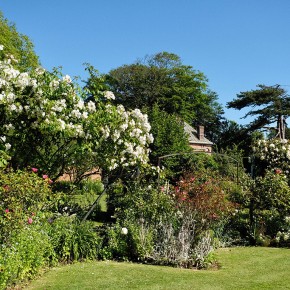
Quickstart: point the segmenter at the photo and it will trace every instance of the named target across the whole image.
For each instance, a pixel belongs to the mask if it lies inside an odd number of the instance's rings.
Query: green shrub
[[[239,231],[242,239],[246,239],[248,243],[253,244],[267,246],[271,244],[281,245],[285,243],[276,243],[275,238],[278,232],[282,233],[287,226],[285,222],[286,217],[290,215],[290,189],[287,178],[279,169],[275,171],[266,171],[264,176],[260,176],[255,179],[245,178],[241,179],[242,184],[241,185],[242,190],[233,192],[230,196],[231,200],[239,204],[239,209],[236,215],[231,218],[231,223],[229,231],[235,230]]]
[[[130,246],[128,242],[128,238],[126,234],[122,234],[122,229],[120,225],[116,224],[115,226],[111,226],[106,229],[106,243],[102,249],[100,254],[102,259],[112,259],[123,260],[127,260],[131,257],[130,250]]]
[[[47,234],[40,225],[35,225],[31,224],[22,228],[21,231],[15,232],[11,236],[8,244],[2,244],[0,255],[0,281],[1,289],[5,289],[7,285],[11,285],[24,279],[29,279],[34,277],[39,271],[42,268],[49,265],[50,258],[52,254],[53,250]]]
[[[213,174],[209,175],[207,172],[199,173],[185,175],[177,184],[173,193],[174,194],[177,207],[186,215],[192,215],[195,221],[195,231],[197,238],[202,231],[213,230],[216,236],[217,237],[221,237],[224,229],[230,217],[235,211],[235,204],[229,201],[228,195],[229,185],[221,176]]]
[[[280,210],[281,214],[286,215],[290,210],[290,188],[288,184],[288,181],[285,175],[278,171],[274,173],[270,171],[267,171],[264,177],[260,177],[256,178],[252,191],[253,191],[253,199],[255,206],[258,210],[262,210],[266,209],[267,210],[275,208]]]
[[[145,261],[151,258],[154,246],[154,235],[153,229],[148,226],[149,225],[144,224],[144,220],[135,221],[127,220],[125,224],[121,225],[118,223],[113,226],[108,226],[106,233],[106,243],[101,252],[101,258],[104,259],[130,260],[133,261]]]
[[[51,192],[48,180],[37,176],[34,172],[20,171],[12,171],[6,172],[0,171],[0,203],[1,207],[0,214],[0,242],[8,242],[10,236],[15,230],[19,231],[26,225],[29,218],[33,219],[33,216],[47,206]]]
[[[93,223],[88,221],[84,222],[80,222],[75,216],[61,216],[52,221],[48,229],[48,233],[55,253],[55,257],[53,257],[53,260],[65,262],[69,262],[78,260],[91,259],[96,259],[98,256],[99,249],[101,245],[101,239],[93,227]]]
[[[274,238],[271,241],[271,246],[286,247],[290,248],[290,216],[286,216],[281,224],[280,229],[276,234]]]
[[[206,183],[206,180],[199,180],[196,184],[190,179],[183,179],[179,186],[174,189],[167,183],[163,187],[151,185],[144,187],[136,183],[132,184],[126,188],[126,194],[118,196],[115,202],[119,206],[116,210],[117,222],[115,226],[108,228],[103,255],[103,257],[125,260],[141,261],[159,264],[174,265],[184,267],[203,267],[207,266],[207,257],[215,246],[215,241],[214,236],[210,236],[206,241],[206,248],[199,245],[204,242],[206,233],[210,229],[216,227],[219,221],[224,220],[232,208],[231,203],[227,201],[220,185],[213,181]],[[182,194],[186,191],[191,194],[186,200],[182,200]],[[202,258],[195,254],[198,248],[203,249]],[[128,232],[126,235],[122,234],[122,228],[126,228]]]

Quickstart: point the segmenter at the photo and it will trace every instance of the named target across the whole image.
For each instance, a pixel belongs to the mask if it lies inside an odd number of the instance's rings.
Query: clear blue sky
[[[0,0],[0,9],[5,17],[16,24],[18,31],[29,36],[34,43],[36,52],[39,56],[43,67],[49,70],[53,67],[62,66],[65,74],[86,78],[83,63],[87,62],[94,65],[102,74],[121,65],[133,63],[137,58],[163,51],[171,52],[180,56],[183,63],[203,72],[209,78],[209,87],[218,94],[220,103],[224,106],[240,92],[255,89],[257,84],[273,85],[277,84],[286,85],[284,89],[290,89],[290,0],[146,0]],[[245,121],[238,119],[245,113],[234,110],[225,110],[225,117],[243,124]]]

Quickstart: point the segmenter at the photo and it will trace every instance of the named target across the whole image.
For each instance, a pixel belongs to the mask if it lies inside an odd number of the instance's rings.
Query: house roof
[[[200,140],[198,134],[198,133],[196,129],[195,129],[191,126],[188,123],[184,122],[184,128],[185,132],[189,135],[188,138],[190,144],[198,144],[209,145],[213,145],[213,142],[212,142],[205,137],[203,135]]]

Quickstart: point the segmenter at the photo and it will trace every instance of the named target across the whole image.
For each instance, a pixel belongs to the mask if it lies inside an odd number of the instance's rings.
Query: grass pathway
[[[258,289],[290,289],[290,249],[284,249],[252,247],[250,248],[243,248],[221,249],[217,252],[219,262],[221,263],[221,269],[217,270],[203,270],[199,271],[193,270],[128,263],[120,263],[107,261],[80,263],[54,268],[37,280],[34,281],[24,289],[28,290],[49,289],[58,289],[65,290],[106,289],[110,290],[119,289],[163,289],[170,290],[195,289],[199,290],[204,289],[228,289],[232,290],[241,289],[249,289],[253,290]]]

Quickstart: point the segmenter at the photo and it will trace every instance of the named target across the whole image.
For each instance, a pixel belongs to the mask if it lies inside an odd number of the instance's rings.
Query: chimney
[[[204,138],[204,126],[200,126],[202,125],[198,126],[198,128],[197,132],[199,140],[203,140]]]

